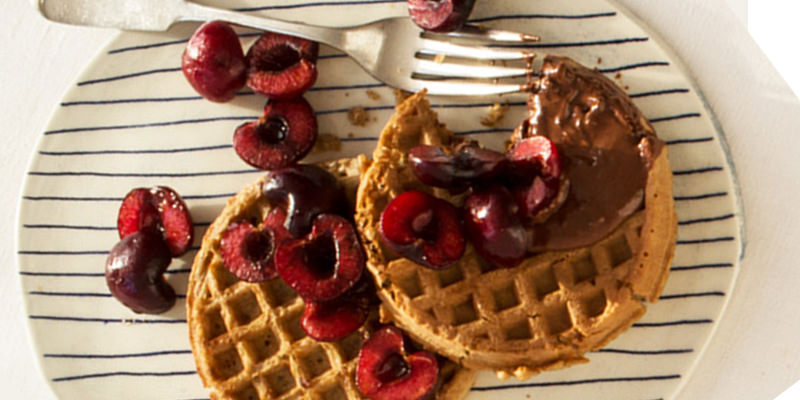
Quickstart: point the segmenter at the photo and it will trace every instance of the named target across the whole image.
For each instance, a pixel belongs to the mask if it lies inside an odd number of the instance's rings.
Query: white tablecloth
[[[736,14],[722,0],[619,0],[659,33],[686,62],[721,122],[729,141],[743,190],[748,243],[746,257],[730,304],[710,345],[679,399],[772,399],[800,377],[800,319],[794,314],[800,301],[800,262],[800,207],[796,206],[800,193],[794,136],[800,132],[800,103],[746,32],[740,20],[745,14],[745,0],[727,0],[735,6]],[[6,241],[0,245],[0,325],[5,332],[0,348],[0,386],[8,399],[50,399],[54,398],[38,370],[28,336],[14,252],[16,233],[16,208],[28,161],[52,110],[78,74],[115,32],[107,30],[58,26],[44,22],[26,0],[10,0],[5,3],[0,28],[2,59],[0,66],[2,129],[2,162],[6,185],[0,194],[3,203],[0,237]],[[792,41],[786,40],[787,52]]]

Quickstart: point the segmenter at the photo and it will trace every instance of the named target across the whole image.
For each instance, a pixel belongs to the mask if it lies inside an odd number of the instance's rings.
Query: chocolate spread
[[[608,78],[567,58],[550,56],[545,59],[542,74],[529,101],[532,116],[516,131],[516,140],[535,135],[544,135],[554,142],[561,153],[565,174],[569,182],[569,192],[562,206],[544,222],[529,227],[532,235],[529,251],[559,250],[586,246],[603,238],[642,206],[649,168],[663,147],[652,128],[626,94]]]

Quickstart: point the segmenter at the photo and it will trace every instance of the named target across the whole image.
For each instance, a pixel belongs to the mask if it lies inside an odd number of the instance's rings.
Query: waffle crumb
[[[438,64],[443,64],[445,60],[446,56],[447,55],[441,54],[437,54],[434,58],[434,62]]]
[[[333,134],[327,133],[323,133],[318,136],[315,145],[312,150],[312,153],[333,152],[337,152],[341,150],[341,139],[337,136]]]
[[[488,114],[480,119],[480,123],[485,126],[489,127],[493,127],[497,125],[503,118],[506,112],[509,108],[509,104],[501,104],[496,102],[491,106],[489,107]]]
[[[356,106],[349,109],[348,114],[348,119],[351,124],[357,126],[365,126],[369,119],[367,112],[365,108],[360,106]]]
[[[597,64],[602,64],[602,57],[598,57],[597,60]]]
[[[394,89],[393,93],[395,98],[395,103],[398,104],[402,103],[403,101],[412,95],[412,93],[405,91],[401,89]]]
[[[366,95],[372,100],[374,100],[376,101],[381,99],[381,95],[373,90],[370,89],[366,91]]]

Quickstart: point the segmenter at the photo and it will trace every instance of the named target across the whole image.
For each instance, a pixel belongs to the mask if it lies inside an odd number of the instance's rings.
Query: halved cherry
[[[448,32],[456,30],[462,27],[467,20],[472,10],[475,0],[408,0],[408,9],[411,19],[420,27],[428,31],[443,32]]]
[[[306,155],[315,144],[317,137],[317,121],[313,110],[307,101],[301,97],[290,101],[269,101],[265,107],[263,116],[257,121],[243,124],[236,129],[233,139],[233,147],[236,152],[245,162],[259,169],[270,170],[285,167],[295,163]]]
[[[161,232],[174,257],[184,254],[192,244],[193,238],[193,224],[188,208],[181,198],[173,189],[163,186],[148,188],[136,188],[130,191],[124,198],[119,211],[117,225],[119,235],[122,239],[133,233],[145,230],[153,230]]]
[[[450,189],[453,193],[465,190],[469,185],[489,180],[498,175],[505,167],[508,159],[501,153],[481,148],[475,142],[457,146],[453,151],[446,151],[439,146],[423,145],[414,147],[409,151],[408,158],[409,163],[418,179],[427,185]]]
[[[543,136],[532,136],[519,141],[511,148],[508,154],[513,170],[525,175],[534,174],[539,175],[546,179],[557,179],[561,176],[562,170],[561,158],[558,150],[555,144],[549,139]]]
[[[364,275],[355,286],[340,296],[330,301],[322,302],[306,301],[305,309],[300,321],[301,328],[313,339],[321,341],[333,341],[342,339],[362,326],[368,317],[371,305],[377,302],[374,286],[371,277]]]
[[[360,350],[356,372],[356,383],[359,390],[362,394],[374,400],[421,400],[429,396],[436,386],[439,376],[439,366],[435,356],[427,351],[408,352],[406,340],[402,331],[392,326],[386,326],[376,331],[364,344]]]
[[[560,204],[553,204],[557,200],[563,200],[564,196],[560,196],[567,188],[566,183],[562,176],[562,162],[557,148],[551,140],[542,136],[532,136],[518,142],[509,152],[508,156],[512,166],[509,171],[517,177],[511,185],[511,191],[520,208],[520,215],[530,221],[538,221],[547,217],[548,210],[556,210]]]
[[[321,214],[314,219],[311,232],[305,237],[298,239],[290,239],[283,242],[278,246],[275,262],[278,272],[285,282],[306,300],[325,301],[334,299],[353,287],[362,275],[365,265],[365,256],[357,235],[351,223],[342,217],[331,214]]]
[[[477,190],[468,196],[464,204],[466,229],[477,252],[486,260],[498,267],[513,267],[520,263],[526,255],[527,244],[527,234],[518,216],[518,206],[514,198],[504,186],[498,184]]]
[[[283,100],[289,100],[300,96],[313,85],[317,76],[316,62],[318,54],[318,44],[308,40],[272,32],[266,32],[252,45],[247,54],[247,60],[249,65],[247,81],[247,85],[255,91],[272,99]]]
[[[380,230],[385,243],[393,250],[403,256],[424,266],[435,269],[442,269],[461,258],[465,249],[465,241],[458,210],[448,202],[419,191],[408,191],[401,194],[391,201],[382,213],[380,224]]]
[[[248,221],[240,221],[232,223],[223,234],[220,244],[221,253],[225,267],[233,274],[241,280],[249,282],[258,282],[275,278],[278,276],[274,261],[275,250],[279,244],[290,236],[282,224],[286,213],[280,208],[274,208],[259,228],[255,227]]]
[[[265,198],[271,203],[285,208],[288,214],[284,226],[296,238],[306,235],[311,229],[314,218],[325,213],[344,215],[350,212],[345,193],[340,183],[331,173],[320,167],[309,164],[296,165],[268,172],[265,177],[262,186],[262,191]]]

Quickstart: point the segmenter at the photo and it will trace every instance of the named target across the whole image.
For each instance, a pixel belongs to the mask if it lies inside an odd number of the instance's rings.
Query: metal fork
[[[526,34],[467,26],[458,32],[447,34],[433,34],[422,31],[407,17],[388,18],[362,25],[343,28],[329,28],[290,22],[208,7],[180,0],[35,0],[43,16],[52,21],[76,25],[85,25],[144,31],[165,31],[176,22],[221,20],[242,26],[292,35],[323,43],[345,52],[374,77],[392,87],[414,92],[426,89],[432,95],[489,95],[524,91],[527,87],[526,83],[500,82],[501,78],[523,77],[531,72],[529,62],[515,67],[504,66],[507,60],[531,60],[531,53],[520,49],[489,47],[501,43],[509,44],[536,41],[537,37]],[[484,44],[475,46],[474,40]]]

